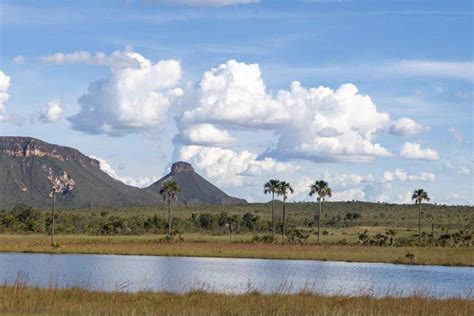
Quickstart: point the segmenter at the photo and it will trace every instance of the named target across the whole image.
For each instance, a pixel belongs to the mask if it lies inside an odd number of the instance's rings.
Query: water
[[[317,261],[214,258],[102,255],[65,255],[0,253],[0,276],[4,276],[4,282],[11,284],[21,276],[26,279],[27,285],[43,287],[55,286],[63,288],[77,286],[92,290],[161,291],[181,293],[193,290],[202,290],[231,293],[241,293],[255,290],[263,293],[276,292],[298,292],[302,290],[318,292],[324,294],[364,295],[369,294],[380,297],[388,294],[403,296],[421,292],[438,297],[461,297],[474,298],[474,268],[464,267],[418,266],[372,263],[325,262]]]

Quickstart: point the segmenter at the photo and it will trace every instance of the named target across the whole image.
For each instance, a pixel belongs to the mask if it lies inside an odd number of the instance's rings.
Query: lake
[[[92,290],[159,291],[182,293],[194,290],[202,290],[231,293],[242,293],[255,290],[263,293],[278,292],[293,293],[303,290],[327,294],[360,295],[369,294],[379,297],[389,295],[405,296],[421,292],[441,298],[456,296],[474,298],[474,268],[464,267],[422,266],[373,263],[357,263],[301,260],[282,260],[178,257],[103,255],[56,255],[44,254],[0,253],[0,277],[4,277],[4,282],[11,284],[18,280],[25,281],[28,285],[42,287],[55,286],[63,288],[76,286]]]

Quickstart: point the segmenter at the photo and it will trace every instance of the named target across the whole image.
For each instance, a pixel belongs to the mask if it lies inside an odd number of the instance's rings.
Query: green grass
[[[47,289],[29,288],[22,286],[1,286],[0,291],[0,314],[24,314],[99,315],[428,315],[474,315],[474,301],[456,298],[448,299],[436,299],[419,295],[405,298],[389,297],[379,299],[368,296],[357,297],[327,296],[306,293],[294,294],[267,294],[249,293],[238,295],[232,295],[209,293],[198,291],[180,295],[176,294],[143,292],[135,293],[113,292],[93,292],[80,289]]]
[[[171,243],[159,241],[164,237],[159,235],[131,236],[101,236],[67,235],[57,236],[58,247],[51,247],[48,235],[0,235],[0,252],[31,252],[60,254],[65,253],[144,255],[175,256],[225,257],[246,258],[293,259],[323,260],[359,262],[373,262],[457,266],[474,266],[474,247],[388,247],[324,244],[320,245],[312,244],[303,245],[281,244],[265,244],[245,242],[237,242],[229,243],[226,236],[208,236],[200,234],[184,234],[185,242]],[[406,256],[407,253],[415,254],[416,259],[411,259]],[[251,236],[242,236],[247,239]]]

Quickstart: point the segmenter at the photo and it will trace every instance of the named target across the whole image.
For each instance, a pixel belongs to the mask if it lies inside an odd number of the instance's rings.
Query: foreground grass
[[[474,301],[455,298],[441,300],[420,296],[414,296],[406,298],[387,297],[379,299],[368,296],[361,297],[325,296],[305,293],[297,294],[272,294],[266,295],[255,293],[232,295],[209,293],[199,291],[181,295],[176,294],[143,292],[137,293],[111,292],[92,292],[80,289],[64,289],[66,290],[29,288],[21,286],[2,286],[0,290],[0,314],[54,314],[99,315],[111,314],[118,315],[474,315]]]
[[[0,252],[28,252],[64,254],[71,253],[96,254],[151,255],[166,256],[183,256],[216,257],[284,259],[297,259],[339,261],[396,263],[411,264],[456,266],[474,266],[474,248],[416,247],[347,246],[328,244],[317,245],[261,244],[241,242],[229,243],[227,239],[222,236],[197,235],[185,235],[185,242],[175,243],[160,242],[161,236],[154,235],[148,236],[115,236],[111,237],[74,235],[57,236],[58,247],[50,247],[48,235],[0,235]],[[406,253],[414,254],[416,259],[407,258]]]

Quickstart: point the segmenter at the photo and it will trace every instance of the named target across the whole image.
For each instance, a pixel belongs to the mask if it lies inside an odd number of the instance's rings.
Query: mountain
[[[66,208],[111,207],[153,205],[164,203],[159,193],[160,184],[162,180],[174,176],[182,189],[178,202],[185,203],[206,203],[213,204],[246,202],[229,196],[197,174],[189,164],[181,162],[173,164],[172,173],[146,189],[141,189],[127,185],[113,178],[102,170],[98,161],[83,154],[76,149],[50,144],[34,138],[26,137],[0,137],[0,208],[10,208],[19,203],[23,203],[42,208],[49,208],[51,204],[51,194],[53,186],[62,192],[67,187],[67,194],[56,194],[56,200],[58,207]]]
[[[174,163],[171,168],[171,172],[167,175],[145,189],[150,192],[159,193],[161,185],[164,181],[172,180],[176,181],[181,190],[177,195],[178,197],[178,202],[181,202],[185,204],[228,204],[247,203],[247,201],[239,198],[231,197],[195,172],[191,164],[181,161]]]
[[[148,205],[161,203],[160,197],[155,194],[129,186],[114,179],[100,169],[99,162],[81,153],[76,149],[49,144],[37,139],[26,137],[0,137],[0,207],[9,208],[18,203],[25,203],[37,207],[49,207],[51,203],[51,191],[53,185],[62,186],[68,185],[72,188],[68,194],[55,194],[58,207],[75,208],[81,208],[95,206],[115,206]]]

